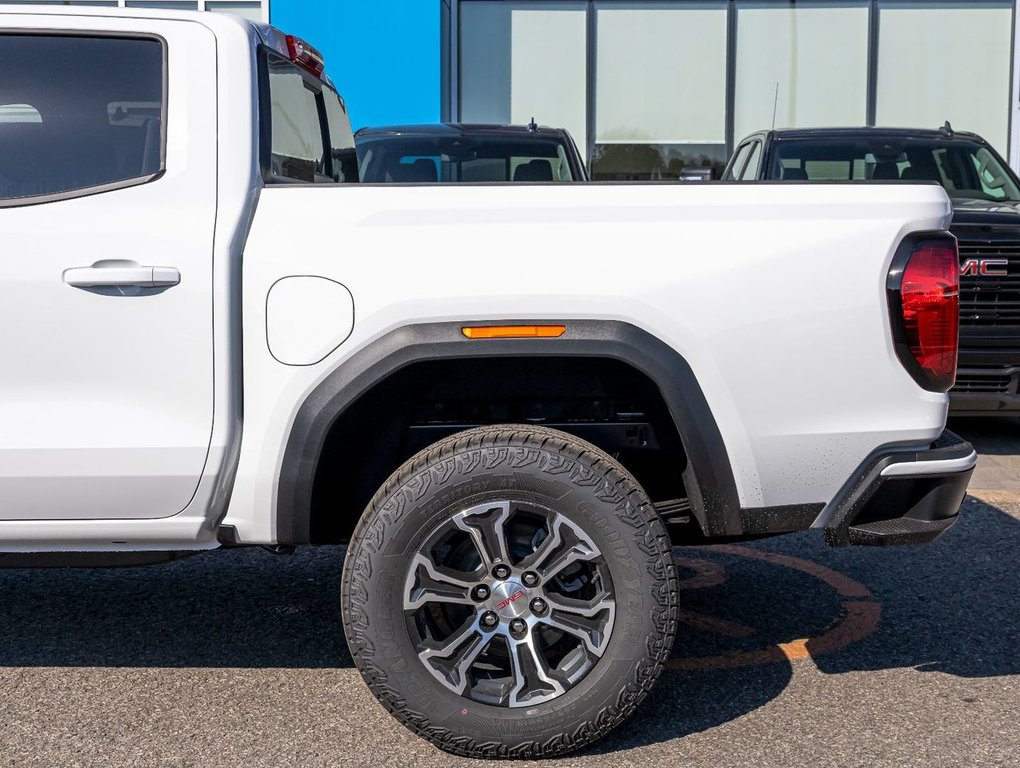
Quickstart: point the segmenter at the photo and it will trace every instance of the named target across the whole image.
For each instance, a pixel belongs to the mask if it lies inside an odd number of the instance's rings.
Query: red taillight
[[[903,269],[899,292],[899,300],[905,343],[923,378],[920,382],[927,389],[946,392],[955,382],[958,351],[959,323],[959,259],[955,240],[947,239],[923,240],[916,243]]]
[[[320,52],[301,38],[291,35],[286,35],[286,42],[289,56],[292,62],[308,71],[316,77],[320,77],[324,70],[324,58]]]

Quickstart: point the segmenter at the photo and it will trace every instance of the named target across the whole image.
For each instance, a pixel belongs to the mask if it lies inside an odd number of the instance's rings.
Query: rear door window
[[[63,197],[111,186],[145,182],[163,170],[165,134],[164,42],[151,38],[18,34],[0,34],[0,205],[13,205],[28,199],[57,195]]]

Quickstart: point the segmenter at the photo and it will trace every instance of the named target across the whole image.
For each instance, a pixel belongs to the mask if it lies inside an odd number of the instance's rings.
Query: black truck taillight
[[[924,389],[937,392],[947,392],[955,382],[958,352],[959,326],[959,284],[960,274],[958,250],[955,238],[945,233],[916,237],[905,242],[898,251],[889,274],[887,287],[894,342],[899,359],[914,378]]]

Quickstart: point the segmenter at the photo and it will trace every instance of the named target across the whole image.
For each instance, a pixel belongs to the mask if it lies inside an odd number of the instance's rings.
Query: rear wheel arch
[[[575,360],[584,359],[615,361],[643,375],[657,388],[682,443],[687,462],[682,477],[694,514],[706,536],[734,535],[741,532],[740,508],[733,474],[723,440],[695,374],[685,359],[673,348],[646,331],[621,321],[557,320],[568,329],[559,339],[466,339],[461,331],[463,323],[415,324],[393,330],[356,353],[320,382],[300,406],[289,433],[277,487],[275,517],[277,542],[285,544],[313,543],[312,526],[316,477],[330,433],[341,417],[349,415],[413,365],[435,361],[530,358]],[[386,468],[383,479],[400,465],[399,461]]]

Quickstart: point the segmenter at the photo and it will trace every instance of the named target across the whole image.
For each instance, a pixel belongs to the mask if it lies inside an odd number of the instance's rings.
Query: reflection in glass
[[[724,143],[712,144],[606,144],[596,145],[591,163],[590,173],[593,180],[610,181],[662,181],[677,180],[685,168],[711,168],[714,172],[714,178],[719,178],[726,163],[727,155]]]
[[[718,178],[725,161],[726,2],[597,2],[595,145],[591,162],[592,178],[604,180],[676,180],[685,167],[713,167]]]
[[[878,125],[937,129],[948,119],[955,129],[977,132],[1000,151],[1005,151],[1008,136],[1013,3],[1009,0],[984,0],[964,3],[929,1],[907,3],[879,2],[879,40],[876,118]]]
[[[222,0],[207,0],[205,7],[206,11],[234,13],[252,21],[262,21],[262,16],[261,3],[257,1],[245,2],[226,2]]]
[[[582,153],[586,153],[586,74],[587,39],[586,4],[582,2],[465,2],[460,5],[460,118],[461,122],[527,125],[533,117],[538,124],[568,129]]]
[[[867,112],[868,3],[862,1],[846,2],[761,2],[757,0],[740,0],[737,5],[736,68],[734,130],[737,141],[753,132],[770,128],[794,128],[831,126],[851,127],[865,125]]]
[[[619,143],[675,144],[724,142],[725,138],[726,4],[697,2],[598,2],[597,9],[596,92],[596,142],[600,144]]]

